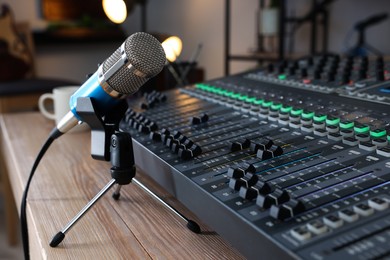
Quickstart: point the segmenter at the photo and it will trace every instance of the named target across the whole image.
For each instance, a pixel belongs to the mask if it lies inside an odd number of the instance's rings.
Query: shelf
[[[35,44],[40,45],[46,44],[61,43],[67,44],[70,43],[90,43],[105,42],[120,41],[124,41],[126,37],[124,32],[118,28],[102,29],[78,28],[63,28],[65,29],[50,30],[39,32],[34,32],[33,35]]]

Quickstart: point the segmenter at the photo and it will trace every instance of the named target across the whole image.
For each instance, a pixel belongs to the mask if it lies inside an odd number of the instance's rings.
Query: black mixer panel
[[[208,224],[250,259],[283,259],[290,258],[313,259],[384,259],[390,257],[390,143],[390,64],[381,58],[370,60],[363,58],[341,58],[337,56],[317,56],[294,61],[271,65],[266,68],[193,85],[163,93],[152,92],[139,99],[129,101],[130,107],[121,123],[121,129],[131,133],[134,141],[137,165],[150,175]]]

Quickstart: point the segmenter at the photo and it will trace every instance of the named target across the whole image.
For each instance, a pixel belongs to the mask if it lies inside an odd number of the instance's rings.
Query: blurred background
[[[388,0],[240,0],[126,0],[127,16],[118,24],[110,21],[103,10],[102,0],[0,0],[0,111],[5,112],[26,109],[27,99],[35,108],[39,96],[57,86],[84,82],[87,75],[95,72],[99,64],[108,58],[124,41],[130,35],[139,31],[145,31],[158,36],[161,41],[173,35],[181,39],[181,52],[174,52],[174,58],[161,75],[152,80],[151,85],[144,87],[165,89],[188,83],[208,80],[247,70],[266,63],[323,52],[364,56],[372,54],[390,56],[390,5]],[[13,238],[5,238],[6,225],[0,224],[0,259],[21,259],[20,243],[15,232]],[[3,213],[3,202],[0,197],[0,213]],[[13,208],[13,218],[17,219],[16,212]],[[27,44],[29,51],[25,51],[23,44]],[[0,214],[0,223],[4,223],[2,214]],[[109,4],[116,0],[104,0]],[[19,245],[11,248],[7,245]],[[13,46],[16,41],[20,46]],[[13,53],[11,47],[16,47]],[[13,251],[7,254],[5,250]]]
[[[133,2],[146,2],[146,31],[176,35],[182,39],[183,49],[180,56],[180,60],[189,60],[201,43],[202,48],[199,54],[197,66],[204,70],[204,80],[220,77],[225,74],[224,67],[226,62],[224,49],[226,44],[225,39],[226,3],[230,2],[229,52],[233,54],[249,54],[254,50],[258,49],[258,37],[262,20],[259,16],[261,3],[266,8],[271,6],[273,1],[247,0],[243,1],[205,0],[150,0],[146,1],[129,1]],[[103,61],[120,45],[124,38],[116,37],[102,34],[100,38],[89,37],[87,33],[82,41],[82,35],[76,39],[72,39],[61,41],[42,36],[48,29],[58,24],[61,15],[76,13],[72,8],[76,7],[77,1],[55,0],[4,0],[0,1],[9,5],[14,12],[16,21],[28,21],[35,40],[35,53],[36,71],[39,76],[58,77],[81,82],[85,79],[85,75],[95,71],[98,63]],[[386,0],[339,0],[333,1],[326,7],[328,12],[328,51],[339,53],[344,52],[347,47],[346,42],[353,46],[357,36],[351,30],[357,22],[376,14],[390,11],[390,6]],[[367,29],[366,34],[367,41],[374,47],[384,54],[390,54],[390,18]],[[310,47],[310,36],[311,26],[309,22],[303,22],[294,32],[294,53],[298,55],[308,54]],[[142,5],[135,3],[123,24],[119,25],[124,34],[128,35],[141,30],[142,12]],[[286,2],[286,16],[302,17],[308,14],[312,8],[313,0],[295,0]],[[234,59],[229,61],[230,73],[236,73],[256,66],[258,62],[251,60]],[[78,1],[89,5],[89,9],[101,14],[104,20],[101,1]],[[85,19],[87,23],[91,23],[87,15],[73,18],[79,21]],[[280,6],[280,1],[276,1],[276,7]],[[286,42],[286,51],[290,44]]]

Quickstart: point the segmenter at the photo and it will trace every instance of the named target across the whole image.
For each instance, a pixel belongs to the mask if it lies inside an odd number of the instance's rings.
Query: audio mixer
[[[149,93],[138,99],[129,100],[129,109],[119,126],[122,130],[132,134],[137,165],[152,177],[249,259],[385,259],[390,257],[390,63],[380,58],[343,57],[336,55],[317,55],[293,61],[285,61],[260,69],[188,86],[170,91]]]

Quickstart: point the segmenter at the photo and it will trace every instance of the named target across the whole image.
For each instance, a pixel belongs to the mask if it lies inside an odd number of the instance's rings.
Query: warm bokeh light
[[[113,22],[119,24],[124,22],[127,16],[127,10],[125,2],[122,0],[103,0],[102,3],[104,11],[108,18]]]
[[[174,62],[180,54],[182,50],[182,41],[176,36],[172,36],[163,41],[162,46],[164,49],[166,56],[167,60],[171,62]]]

